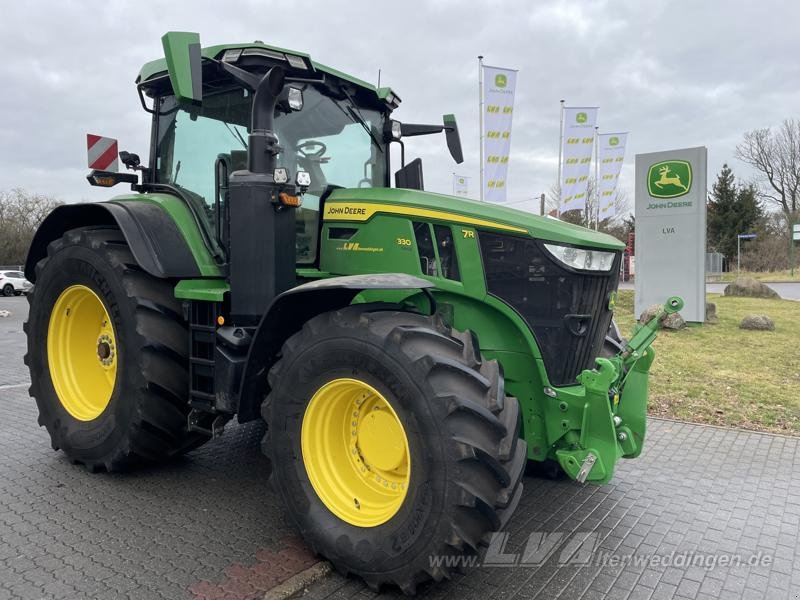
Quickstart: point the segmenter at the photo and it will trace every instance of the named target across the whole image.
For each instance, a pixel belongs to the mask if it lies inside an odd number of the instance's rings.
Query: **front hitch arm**
[[[637,360],[643,356],[646,350],[652,344],[656,337],[661,321],[665,316],[679,312],[684,307],[684,302],[680,297],[674,296],[669,298],[654,317],[647,323],[639,326],[630,340],[626,343],[624,348],[620,355],[626,368],[632,366]]]
[[[572,478],[580,482],[605,483],[611,479],[616,461],[620,458],[634,458],[641,453],[645,438],[649,369],[655,357],[655,351],[650,347],[656,337],[661,319],[682,309],[685,303],[678,297],[671,297],[650,321],[640,326],[618,355],[612,358],[596,358],[596,369],[585,369],[578,378],[584,389],[581,428],[579,438],[572,434],[570,443],[556,451],[556,456],[563,470]]]

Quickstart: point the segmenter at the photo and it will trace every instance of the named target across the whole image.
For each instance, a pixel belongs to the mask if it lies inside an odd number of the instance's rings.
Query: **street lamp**
[[[747,240],[756,238],[756,234],[752,233],[741,233],[737,235],[737,272],[741,272],[741,240],[743,239]]]

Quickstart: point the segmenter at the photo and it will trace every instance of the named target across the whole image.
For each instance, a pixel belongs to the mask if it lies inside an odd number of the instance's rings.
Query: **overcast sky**
[[[441,122],[441,113],[455,112],[461,131],[466,162],[458,167],[449,157],[442,135],[408,140],[406,155],[423,157],[427,190],[451,193],[452,171],[472,177],[472,192],[478,193],[477,54],[489,64],[519,69],[509,168],[509,200],[519,209],[535,205],[526,200],[550,189],[557,177],[559,99],[570,105],[598,105],[600,131],[631,131],[621,183],[632,199],[634,154],[703,144],[709,149],[709,181],[726,161],[739,177],[751,175],[733,156],[734,147],[748,129],[778,124],[783,118],[800,116],[800,3],[787,1],[730,1],[667,0],[468,2],[269,1],[65,2],[5,2],[0,20],[0,189],[19,187],[52,195],[68,202],[105,199],[110,191],[90,188],[86,182],[86,132],[119,138],[121,148],[147,156],[150,116],[142,111],[133,83],[141,64],[161,55],[160,35],[169,30],[198,31],[203,45],[256,40],[309,53],[314,59],[374,83],[380,67],[382,84],[391,86],[404,100],[395,117],[408,122]]]

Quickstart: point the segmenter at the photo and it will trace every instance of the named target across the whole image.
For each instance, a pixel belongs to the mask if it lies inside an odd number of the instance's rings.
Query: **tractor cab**
[[[276,65],[285,69],[288,78],[275,103],[273,130],[277,138],[276,168],[285,170],[290,179],[300,172],[308,173],[310,182],[296,211],[297,264],[311,264],[316,259],[320,200],[327,190],[339,187],[384,187],[388,185],[388,153],[383,132],[390,111],[399,101],[387,87],[380,92],[365,83],[357,83],[316,68],[307,57],[291,54],[257,43],[247,47],[207,49],[208,58],[202,61],[202,95],[199,102],[176,91],[166,72],[153,72],[167,65],[163,60],[145,65],[137,84],[143,94],[152,98],[153,126],[149,179],[151,183],[176,187],[189,196],[208,227],[224,248],[228,242],[228,184],[230,173],[247,168],[247,154],[254,93],[226,72],[220,63],[234,65],[259,77]]]
[[[272,129],[276,137],[275,168],[284,170],[289,180],[304,172],[309,180],[296,211],[296,265],[311,265],[317,260],[321,201],[335,188],[390,187],[389,143],[402,137],[448,131],[448,144],[461,150],[454,118],[449,125],[409,125],[390,120],[390,113],[401,101],[389,87],[379,88],[310,60],[308,56],[255,42],[249,45],[221,46],[202,49],[199,64],[201,75],[191,91],[183,90],[180,80],[170,76],[168,60],[157,60],[145,65],[136,81],[144,108],[153,114],[150,167],[145,173],[145,185],[175,187],[183,193],[223,251],[229,244],[229,174],[248,167],[248,139],[252,129],[254,92],[237,77],[239,69],[260,79],[274,66],[284,71],[284,80],[275,100]],[[415,160],[410,169],[398,171],[398,181],[403,187],[422,188],[421,168]]]

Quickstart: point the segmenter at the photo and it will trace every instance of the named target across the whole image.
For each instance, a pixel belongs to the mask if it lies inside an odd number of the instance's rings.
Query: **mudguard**
[[[274,362],[284,341],[300,329],[305,322],[317,315],[349,305],[358,294],[368,289],[427,289],[435,286],[430,281],[400,273],[384,273],[386,274],[344,276],[322,279],[303,284],[287,291],[276,297],[260,321],[250,345],[241,382],[238,415],[239,422],[245,422],[259,417],[261,404],[268,391],[267,373]]]
[[[47,245],[69,230],[77,227],[107,225],[120,228],[139,266],[151,275],[161,278],[195,278],[203,275],[182,233],[171,216],[161,205],[151,202],[109,202],[62,205],[53,210],[42,223],[36,233],[31,244],[25,266],[26,277],[34,284],[36,278],[35,267],[39,260],[47,255]]]

